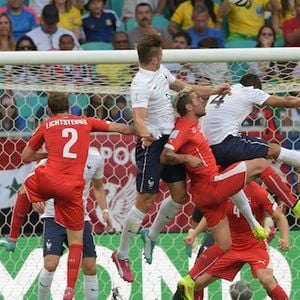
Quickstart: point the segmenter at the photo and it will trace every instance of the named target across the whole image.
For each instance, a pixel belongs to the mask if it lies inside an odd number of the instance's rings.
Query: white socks
[[[246,195],[242,189],[241,191],[230,197],[230,199],[236,206],[239,210],[241,214],[245,217],[249,224],[251,228],[251,229],[255,227],[260,225],[258,221],[255,218],[253,214],[247,198]]]
[[[47,300],[50,290],[51,285],[53,280],[54,272],[49,272],[44,268],[43,268],[40,273],[38,283],[38,300]]]
[[[159,234],[165,225],[166,225],[178,214],[181,209],[183,205],[175,202],[169,197],[168,199],[162,201],[159,210],[153,223],[149,229],[149,238],[154,241],[156,240]]]
[[[130,244],[132,240],[136,235],[137,234],[145,216],[146,215],[135,207],[137,206],[133,206],[129,212],[127,216],[121,236],[121,239],[119,247],[117,253],[118,251],[118,257],[121,259],[127,259],[128,257]]]
[[[291,150],[281,147],[281,150],[277,160],[286,164],[290,166],[299,167],[300,167],[300,152],[296,150]]]
[[[97,275],[84,275],[84,285],[85,299],[88,300],[97,300],[99,291],[98,284]]]

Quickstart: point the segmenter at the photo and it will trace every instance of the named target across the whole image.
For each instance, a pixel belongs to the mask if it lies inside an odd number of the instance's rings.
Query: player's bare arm
[[[192,245],[197,236],[201,233],[206,231],[207,229],[207,222],[205,217],[202,217],[201,221],[199,222],[194,230],[189,230],[189,234],[184,238],[184,241],[185,245],[189,246]]]
[[[288,96],[290,97],[283,97],[271,96],[263,103],[265,104],[274,107],[278,107],[293,108],[300,107],[300,98],[294,97]]]
[[[112,221],[109,212],[108,208],[107,203],[106,195],[104,187],[103,179],[97,179],[93,178],[92,181],[93,192],[97,203],[99,206],[103,214],[103,218],[105,223],[105,229],[108,230],[112,229]]]
[[[198,157],[192,155],[186,154],[179,154],[170,149],[164,148],[164,149],[161,155],[160,160],[162,164],[172,165],[181,164],[186,164],[194,168],[203,166],[204,165],[202,160]]]
[[[21,155],[21,158],[24,163],[29,163],[33,161],[38,161],[42,159],[47,158],[48,154],[49,153],[44,152],[36,151],[32,149],[27,145],[26,145]]]
[[[108,127],[108,131],[113,132],[118,132],[125,135],[135,135],[135,129],[129,125],[114,122],[110,122]]]
[[[274,212],[272,216],[272,217],[274,221],[277,225],[280,233],[280,238],[278,242],[279,244],[279,248],[286,251],[290,249],[288,233],[289,231],[289,225],[286,217],[282,211],[281,208],[278,207]]]
[[[180,80],[176,80],[170,85],[170,89],[174,90],[174,91],[178,92],[184,89],[192,89],[196,94],[201,96],[216,95],[221,95],[230,93],[231,88],[229,84],[228,83],[224,83],[218,86],[214,87],[207,86],[201,85],[195,85],[197,84],[190,85]]]

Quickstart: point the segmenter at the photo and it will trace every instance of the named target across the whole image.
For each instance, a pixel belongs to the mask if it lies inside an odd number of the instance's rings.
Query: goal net
[[[26,176],[34,169],[35,163],[23,165],[20,158],[20,154],[28,139],[39,124],[47,118],[47,92],[54,91],[67,92],[71,106],[71,113],[96,117],[114,121],[132,124],[132,112],[129,91],[130,82],[138,68],[136,52],[126,51],[49,52],[37,53],[4,53],[0,60],[0,113],[1,117],[0,136],[0,224],[1,236],[8,233],[11,214],[17,192]],[[111,254],[118,246],[125,217],[135,201],[135,186],[134,137],[98,133],[92,135],[91,145],[98,148],[105,159],[105,185],[110,212],[113,219],[114,231],[108,233],[104,231],[102,213],[95,203],[92,192],[88,202],[88,210],[95,234],[94,238],[97,249],[97,266],[99,286],[99,299],[111,299],[158,300],[171,299],[176,289],[177,282],[191,267],[195,258],[195,252],[190,260],[186,254],[183,239],[191,225],[192,203],[188,203],[181,212],[160,235],[154,253],[153,265],[147,265],[143,259],[141,239],[137,236],[130,249],[130,259],[135,278],[133,285],[123,282],[110,258]],[[271,94],[283,96],[291,95],[300,97],[300,53],[295,49],[241,49],[165,50],[164,55],[164,64],[177,78],[193,83],[215,85],[224,82],[237,83],[243,75],[250,72],[259,75],[263,83],[263,89]],[[0,247],[0,299],[37,299],[37,278],[43,265],[42,248],[42,224],[37,213],[31,212],[26,222],[14,253],[8,253]],[[275,109],[256,107],[244,122],[241,130],[250,135],[258,136],[291,149],[300,149],[300,137],[299,133],[300,109]],[[299,255],[300,241],[298,233],[299,225],[288,208],[286,211],[290,227],[290,251],[284,254],[277,249],[279,234],[277,233],[270,246],[275,276],[291,299],[300,299],[298,259]],[[51,290],[51,299],[61,299],[66,284],[66,252],[55,274]],[[205,290],[205,299],[230,299],[229,287],[231,283],[224,281],[218,281]],[[268,296],[259,283],[252,278],[249,268],[246,265],[234,280],[242,279],[250,283],[253,293],[253,299],[264,299]],[[273,162],[274,166],[288,183],[295,194],[299,195],[298,173],[293,168]],[[162,183],[159,196],[154,206],[145,219],[143,226],[151,226],[161,201],[169,196],[166,186]],[[84,299],[81,273],[76,290],[76,299]]]

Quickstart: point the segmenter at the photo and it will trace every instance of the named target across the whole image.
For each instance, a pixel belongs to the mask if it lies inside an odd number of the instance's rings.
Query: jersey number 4
[[[65,138],[69,138],[69,139],[66,143],[63,149],[63,157],[66,158],[70,158],[75,159],[77,158],[77,154],[73,152],[70,151],[71,147],[77,142],[78,138],[78,134],[76,129],[72,128],[64,128],[62,131],[62,137]]]
[[[214,104],[216,105],[215,108],[219,108],[222,103],[223,105],[224,101],[224,97],[227,95],[219,95],[221,96],[216,96],[210,103],[210,104]]]

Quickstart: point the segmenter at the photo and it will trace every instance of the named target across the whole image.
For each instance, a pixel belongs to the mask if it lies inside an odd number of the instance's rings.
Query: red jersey
[[[36,151],[42,147],[44,143],[48,152],[48,157],[46,167],[51,174],[68,175],[75,179],[81,179],[82,177],[87,157],[90,140],[90,132],[97,131],[108,131],[108,122],[91,118],[82,117],[71,115],[63,117],[55,116],[45,121],[37,130],[28,142],[28,146],[32,149]]]
[[[167,143],[166,147],[173,150],[178,153],[185,154],[189,154],[200,158],[204,162],[204,166],[202,167],[193,168],[188,165],[186,167],[188,173],[192,180],[196,182],[200,180],[204,177],[210,177],[217,174],[219,170],[217,166],[215,158],[209,145],[207,139],[204,135],[200,129],[199,122],[198,120],[193,120],[181,117],[176,120],[175,127],[171,134]]]
[[[296,29],[300,29],[300,20],[297,18],[293,18],[288,20],[283,23],[283,36],[285,36],[289,35],[289,34],[294,32]],[[287,47],[300,47],[300,40],[299,40],[294,44],[289,44],[286,40],[284,46]]]
[[[232,238],[232,250],[242,250],[247,249],[253,247],[257,243],[261,243],[261,241],[256,240],[247,221],[244,217],[239,211],[237,207],[233,205],[231,201],[228,201],[227,206],[227,215],[229,222],[230,229]],[[272,216],[274,212],[277,207],[276,203],[269,193],[258,184],[254,182],[250,182],[244,189],[245,193],[247,197],[252,210],[255,217],[262,226],[265,212]]]

